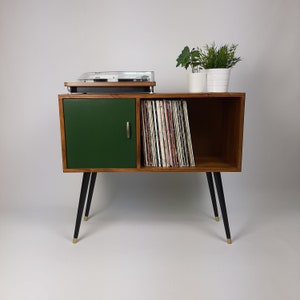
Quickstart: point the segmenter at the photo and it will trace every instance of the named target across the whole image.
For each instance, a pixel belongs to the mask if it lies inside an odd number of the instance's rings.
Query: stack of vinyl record
[[[187,101],[181,100],[143,100],[141,103],[142,143],[144,158],[144,165],[147,167],[190,167],[195,166],[191,135],[188,117]]]

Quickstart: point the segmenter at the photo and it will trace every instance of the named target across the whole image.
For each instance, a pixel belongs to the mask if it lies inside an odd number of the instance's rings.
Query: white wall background
[[[186,71],[175,67],[177,56],[185,45],[200,46],[213,41],[220,43],[239,43],[238,52],[244,60],[233,69],[230,87],[230,91],[245,91],[247,96],[244,143],[244,162],[242,174],[224,175],[231,188],[293,188],[299,187],[300,151],[300,84],[300,60],[299,56],[300,36],[300,1],[267,0],[191,1],[140,1],[135,0],[121,1],[100,1],[92,0],[82,1],[2,0],[0,12],[0,82],[1,90],[0,113],[0,127],[1,201],[24,201],[28,197],[44,198],[45,191],[50,197],[66,194],[77,176],[61,175],[61,161],[57,98],[57,94],[66,92],[63,82],[76,80],[81,73],[88,71],[113,70],[155,70],[158,91],[186,91]]]
[[[62,83],[77,79],[83,72],[111,70],[155,70],[158,92],[183,92],[187,90],[186,70],[175,68],[177,56],[185,45],[201,46],[207,43],[239,43],[238,53],[243,59],[232,72],[230,91],[243,91],[247,92],[244,140],[243,173],[224,174],[225,190],[241,197],[245,192],[254,194],[259,190],[268,190],[274,192],[294,189],[299,191],[300,175],[300,33],[300,2],[296,0],[187,0],[183,1],[165,0],[118,0],[114,1],[84,0],[0,0],[0,9],[0,207],[4,208],[12,203],[24,207],[29,200],[47,206],[55,199],[61,199],[62,203],[77,201],[79,185],[82,177],[78,174],[62,174],[57,94],[67,92]],[[196,183],[200,175],[194,174],[159,175],[115,174],[104,174],[97,184],[97,192],[105,194],[124,180],[127,184],[119,185],[123,189],[137,189],[137,195],[142,195],[149,179],[154,188],[164,189],[159,181],[165,176],[183,184],[176,188],[186,190],[190,183]],[[136,179],[140,185],[133,186]]]

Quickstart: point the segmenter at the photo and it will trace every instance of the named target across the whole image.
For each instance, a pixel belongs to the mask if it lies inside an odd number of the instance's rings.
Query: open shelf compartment
[[[147,167],[143,166],[143,147],[141,147],[141,171],[145,171],[176,172],[180,171],[184,172],[205,171],[228,171],[232,172],[241,171],[242,153],[243,122],[244,110],[244,94],[240,94],[226,95],[223,97],[217,94],[210,94],[206,97],[202,95],[197,97],[197,95],[189,96],[181,95],[171,96],[167,96],[160,98],[153,98],[150,100],[161,100],[165,99],[172,100],[183,100],[187,101],[188,113],[193,149],[195,160],[195,167],[184,167],[178,168],[166,167]],[[140,99],[142,101],[147,99]]]

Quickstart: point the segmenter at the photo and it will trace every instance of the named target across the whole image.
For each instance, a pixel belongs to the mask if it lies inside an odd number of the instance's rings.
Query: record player
[[[83,74],[79,77],[78,82],[65,82],[65,85],[71,93],[81,93],[88,94],[95,93],[93,94],[104,93],[153,93],[156,83],[154,80],[154,71],[109,71],[107,72],[88,72]]]

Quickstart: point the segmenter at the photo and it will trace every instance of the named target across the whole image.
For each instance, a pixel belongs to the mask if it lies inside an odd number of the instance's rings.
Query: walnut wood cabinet
[[[58,96],[59,102],[63,172],[82,172],[83,176],[73,241],[77,242],[83,211],[85,206],[85,221],[88,217],[97,172],[206,172],[216,220],[219,219],[216,197],[219,200],[228,243],[231,243],[231,238],[221,177],[221,172],[240,172],[242,167],[242,155],[245,93],[183,93],[179,94],[171,93],[152,94],[66,94]],[[171,100],[186,100],[195,163],[194,167],[151,167],[145,166],[142,139],[142,126],[141,109],[143,100]]]

